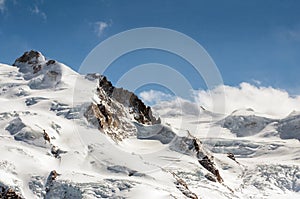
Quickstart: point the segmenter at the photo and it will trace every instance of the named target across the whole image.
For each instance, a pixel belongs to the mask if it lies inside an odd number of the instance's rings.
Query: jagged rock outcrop
[[[223,180],[220,174],[218,169],[215,166],[213,161],[207,156],[206,156],[200,160],[199,161],[200,164],[206,169],[216,176],[218,182],[221,183],[223,182]]]
[[[171,173],[176,181],[175,184],[178,190],[180,190],[184,196],[185,195],[187,198],[194,199],[198,199],[198,196],[190,190],[186,182],[181,178],[173,172],[171,172]]]
[[[113,86],[111,82],[107,80],[108,79],[104,76],[100,76],[99,81],[99,89],[102,88],[108,96],[114,99],[118,102],[130,108],[131,114],[134,114],[134,119],[140,123],[145,124],[155,124],[160,123],[160,120],[155,118],[152,114],[151,108],[150,107],[145,105],[135,94],[129,91],[122,88],[117,88]]]
[[[86,77],[89,79],[94,79],[98,78],[99,82],[96,92],[97,98],[87,109],[84,114],[88,122],[102,130],[111,137],[114,141],[120,141],[128,136],[136,134],[136,129],[132,122],[135,121],[141,124],[151,125],[155,124],[160,123],[160,119],[156,119],[152,114],[151,108],[147,106],[133,93],[124,89],[114,87],[110,81],[108,81],[106,77],[101,75],[91,75],[91,74]]]
[[[192,137],[193,143],[193,148],[196,152],[196,157],[198,158],[198,162],[206,169],[214,175],[219,183],[222,183],[223,181],[223,180],[219,172],[219,171],[215,165],[212,157],[207,151],[203,149],[202,144],[202,142],[197,138],[193,136],[189,133],[189,136]],[[212,178],[212,176],[208,175],[204,176],[209,180],[214,181]]]
[[[56,179],[58,175],[59,174],[55,171],[57,170],[52,170],[54,171],[51,171],[48,177],[46,182],[45,189],[46,193],[50,191],[52,186],[53,186],[53,184]]]
[[[13,189],[4,185],[0,185],[0,198],[3,199],[24,199],[18,194],[20,193],[18,193]]]
[[[38,65],[39,63],[45,61],[45,58],[40,52],[32,50],[26,52],[20,57],[16,59],[13,65],[14,66],[21,66],[21,64],[27,64],[32,66],[32,69],[34,73],[36,73],[40,71],[41,67],[41,65]],[[26,72],[28,71],[24,69],[28,69],[29,68],[22,67],[20,67],[20,72]]]

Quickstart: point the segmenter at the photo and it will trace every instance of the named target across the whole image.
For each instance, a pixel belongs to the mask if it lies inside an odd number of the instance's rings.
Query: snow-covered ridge
[[[143,104],[129,91],[114,87],[104,76],[94,74],[80,75],[63,64],[53,60],[47,60],[40,52],[30,51],[17,59],[13,66],[0,64],[0,148],[1,152],[0,167],[0,197],[5,198],[9,194],[26,198],[144,198],[237,198],[279,198],[284,197],[295,198],[299,197],[300,186],[299,163],[300,158],[299,133],[299,113],[294,113],[283,119],[271,119],[250,109],[237,111],[231,115],[224,117],[203,109],[199,111],[189,110],[181,111],[179,107],[188,108],[189,104],[185,102],[184,106],[170,106],[166,103],[153,109],[162,115],[161,122],[152,115],[152,110]],[[220,120],[223,117],[227,126],[223,126]],[[73,97],[75,89],[80,96]]]
[[[235,111],[224,119],[219,122],[223,127],[228,129],[239,137],[250,136],[255,135],[260,133],[270,125],[275,127],[275,132],[273,135],[277,134],[283,139],[296,139],[300,140],[300,113],[293,112],[285,118],[281,119],[273,119],[262,116],[259,116],[263,114],[256,114],[253,109],[249,109],[245,110],[239,110]],[[263,136],[268,136],[271,134],[266,134]]]
[[[40,52],[31,50],[31,51],[25,53],[19,58],[14,62],[13,66],[16,66],[23,75],[24,79],[29,81],[28,85],[32,89],[36,89],[53,88],[59,86],[63,82],[62,79],[65,75],[75,74],[75,72],[65,65],[54,60],[47,60]]]

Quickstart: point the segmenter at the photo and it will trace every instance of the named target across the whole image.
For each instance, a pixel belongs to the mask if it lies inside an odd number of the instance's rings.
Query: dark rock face
[[[43,67],[42,68],[41,62],[45,61],[45,58],[40,52],[32,50],[31,51],[25,52],[21,57],[17,58],[13,64],[13,66],[15,66],[19,68],[20,72],[25,73],[31,72],[29,73],[34,74],[35,74],[41,71]]]
[[[34,64],[38,63],[38,58],[42,56],[38,51],[30,50],[32,51],[25,52],[21,57],[17,58],[14,64],[12,65],[15,66],[16,66],[16,63],[19,62],[23,63]]]
[[[185,195],[186,198],[194,199],[198,199],[198,196],[190,190],[186,182],[181,178],[173,172],[171,172],[173,176],[176,181],[175,182],[176,188],[181,191],[183,195]]]
[[[54,60],[48,60],[46,64],[48,66],[52,64],[55,64],[57,62]]]
[[[155,118],[152,114],[151,108],[150,107],[145,105],[135,94],[129,91],[122,88],[117,88],[113,86],[111,82],[107,80],[108,79],[104,76],[100,76],[99,81],[99,87],[101,88],[105,91],[107,95],[122,104],[126,104],[128,107],[132,108],[132,113],[136,114],[135,115],[135,120],[143,124],[153,124],[160,123],[160,121]]]
[[[211,161],[206,155],[203,159],[199,160],[199,163],[206,169],[216,176],[217,179],[219,183],[223,182],[223,180],[220,175],[218,169],[217,170],[213,162],[214,161]]]
[[[22,198],[14,189],[7,187],[3,185],[0,185],[0,198],[3,199],[22,199]]]
[[[197,138],[190,135],[191,136],[194,138],[192,140],[193,148],[196,152],[196,157],[198,158],[198,162],[206,169],[215,176],[213,178],[211,175],[207,174],[206,178],[211,181],[215,181],[215,177],[220,184],[221,182],[222,184],[223,180],[218,170],[213,161],[213,157],[209,158],[209,154],[202,148],[202,142]]]
[[[89,74],[86,78],[92,81],[98,78],[99,82],[96,92],[97,97],[99,102],[90,104],[87,109],[84,113],[84,115],[88,122],[94,126],[96,126],[99,130],[103,130],[105,134],[109,135],[114,141],[120,141],[132,135],[135,135],[137,130],[134,124],[129,120],[134,120],[141,124],[151,125],[160,123],[160,119],[156,119],[152,114],[151,108],[147,106],[133,93],[124,89],[114,87],[110,81],[104,76],[96,74]]]

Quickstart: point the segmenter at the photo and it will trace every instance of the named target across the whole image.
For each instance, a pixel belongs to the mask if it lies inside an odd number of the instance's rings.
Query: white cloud
[[[0,10],[2,14],[5,10],[5,0],[0,0]]]
[[[32,13],[40,16],[44,19],[42,20],[46,20],[47,18],[47,16],[45,12],[41,11],[37,5],[34,5],[34,6],[31,10]]]
[[[145,103],[150,104],[156,104],[162,101],[168,101],[174,99],[174,96],[173,96],[169,94],[164,93],[160,91],[152,90],[148,91],[144,91],[139,94],[140,97]]]
[[[152,107],[160,116],[173,116],[171,115],[182,116],[193,115],[197,116],[200,114],[201,110],[199,105],[195,103],[185,99],[183,99],[179,97],[173,97],[171,100],[167,101],[160,101]]]
[[[95,22],[95,31],[98,37],[101,37],[105,29],[109,27],[110,25],[109,23],[101,21],[97,21],[99,22]]]
[[[286,91],[269,87],[259,87],[252,85],[248,83],[241,83],[238,87],[224,86],[218,87],[211,91],[195,91],[196,102],[201,105],[212,111],[218,105],[223,104],[225,108],[225,113],[229,114],[235,110],[239,109],[252,108],[257,112],[266,114],[275,117],[285,117],[294,110],[300,111],[300,96],[292,97]],[[225,101],[221,101],[217,99],[225,99]],[[212,102],[215,100],[215,104]]]
[[[200,106],[194,102],[169,94],[167,94],[163,92],[154,90],[149,90],[151,91],[144,91],[139,94],[139,95],[143,102],[144,102],[149,105],[152,105],[153,109],[162,116],[177,115],[199,115],[199,114],[201,110]]]
[[[241,83],[238,87],[226,86],[220,86],[210,91],[200,90],[194,91],[195,103],[181,98],[168,95],[159,91],[154,91],[142,92],[140,95],[141,99],[147,103],[151,103],[155,104],[154,108],[161,111],[161,113],[167,112],[182,113],[196,115],[198,114],[201,106],[210,111],[219,110],[225,110],[215,112],[229,114],[238,109],[243,109],[252,108],[255,112],[264,114],[274,118],[281,118],[285,117],[293,111],[300,111],[300,96],[290,96],[288,92],[284,90],[276,89],[271,87],[255,86],[248,83]]]

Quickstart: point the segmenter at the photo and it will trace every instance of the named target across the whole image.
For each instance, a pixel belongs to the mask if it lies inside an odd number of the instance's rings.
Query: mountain
[[[283,119],[272,119],[251,109],[234,111],[230,116],[214,113],[188,101],[172,102],[163,102],[152,107],[145,105],[136,94],[121,88],[114,87],[107,77],[97,74],[81,75],[65,65],[54,60],[47,60],[39,51],[28,51],[15,61],[12,66],[0,63],[0,149],[1,153],[0,164],[0,198],[140,198],[144,197],[151,198],[280,198],[285,197],[296,198],[300,196],[300,167],[299,122],[300,114],[295,112]]]

